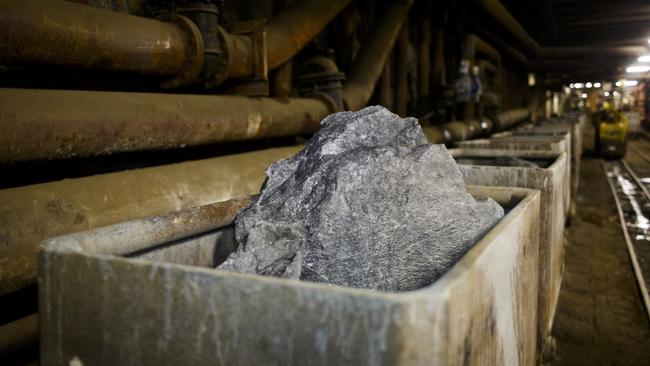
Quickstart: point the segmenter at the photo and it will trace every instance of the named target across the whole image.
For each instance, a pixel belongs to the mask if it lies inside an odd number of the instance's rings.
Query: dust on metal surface
[[[648,314],[650,317],[650,295],[647,290],[650,286],[650,196],[639,179],[629,167],[623,161],[613,161],[611,162],[603,162],[603,166],[616,201],[619,214],[637,279]]]

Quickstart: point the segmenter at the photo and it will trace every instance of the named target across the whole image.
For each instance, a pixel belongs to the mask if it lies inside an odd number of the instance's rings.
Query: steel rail
[[[650,241],[650,220],[647,219],[650,215],[650,197],[647,190],[643,189],[643,185],[638,182],[627,164],[621,161],[613,162],[609,162],[603,161],[603,169],[616,203],[618,215],[622,226],[622,229],[643,302],[648,316],[650,319],[650,294],[648,290],[650,281],[650,266],[648,266],[648,272],[645,278],[635,243],[642,242],[646,242],[644,246],[639,246],[639,248],[649,247]],[[635,189],[634,185],[641,188],[642,195],[639,195],[639,190]],[[645,200],[644,204],[639,203],[638,199]],[[624,209],[624,204],[630,208],[631,210]],[[644,207],[648,212],[647,214],[643,212]],[[632,222],[632,218],[636,218],[636,222]],[[637,233],[631,233],[632,229]]]

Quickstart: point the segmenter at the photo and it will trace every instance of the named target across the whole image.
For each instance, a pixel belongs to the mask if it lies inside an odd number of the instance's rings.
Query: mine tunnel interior
[[[241,0],[0,0],[0,287],[0,365],[53,364],[281,364],[650,365],[650,133],[650,6],[643,1],[571,0]]]

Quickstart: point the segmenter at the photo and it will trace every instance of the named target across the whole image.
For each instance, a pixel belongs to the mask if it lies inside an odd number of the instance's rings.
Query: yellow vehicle
[[[623,158],[626,153],[627,143],[628,121],[626,116],[622,111],[606,110],[594,113],[594,121],[596,132],[596,141],[595,145],[597,153],[604,157],[619,158]]]

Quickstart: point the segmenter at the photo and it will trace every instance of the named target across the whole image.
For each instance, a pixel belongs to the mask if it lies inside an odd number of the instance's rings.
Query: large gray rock
[[[321,128],[306,145],[305,149],[291,158],[277,162],[267,169],[267,180],[259,197],[236,218],[236,236],[240,246],[218,269],[276,276],[354,287],[391,291],[413,290],[430,284],[448,269],[488,230],[503,216],[503,209],[493,200],[478,202],[466,192],[459,168],[443,145],[429,145],[417,121],[412,118],[403,119],[376,105],[357,112],[336,113],[323,119]]]

